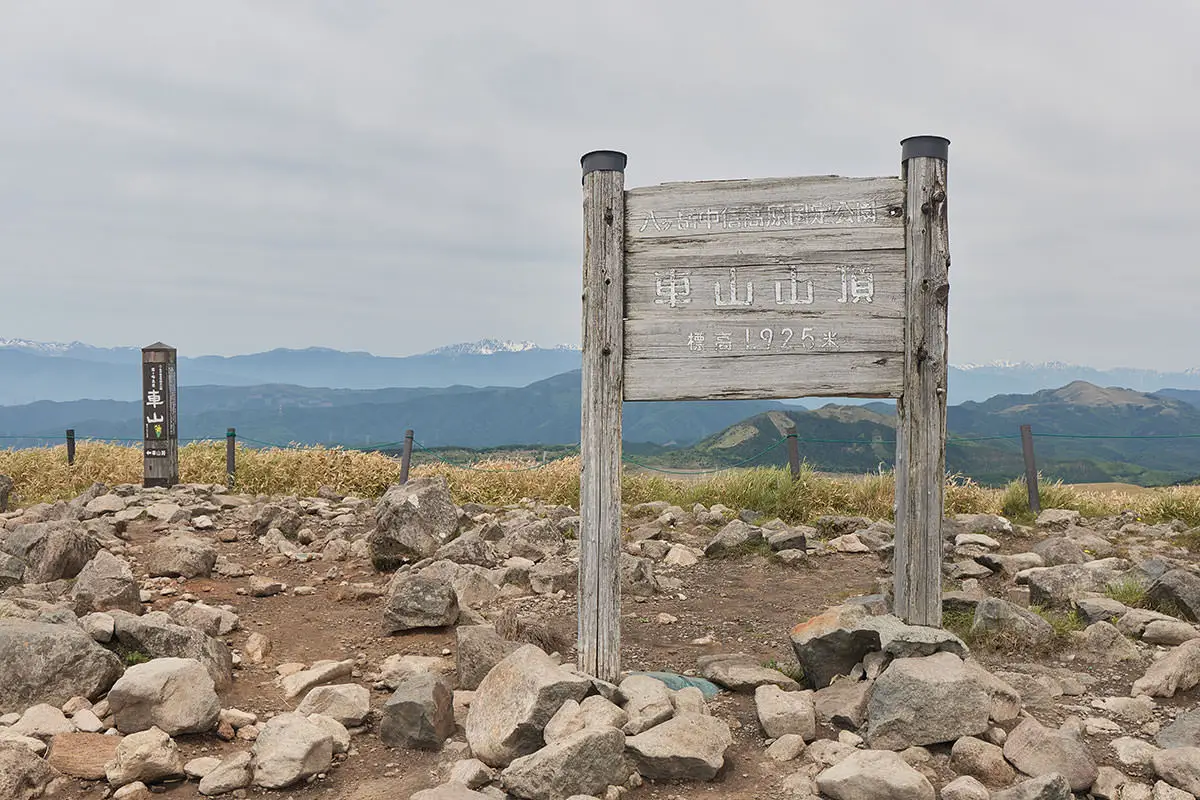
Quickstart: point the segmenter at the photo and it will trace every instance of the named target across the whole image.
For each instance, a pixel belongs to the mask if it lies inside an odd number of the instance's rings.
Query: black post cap
[[[597,150],[585,154],[581,159],[582,173],[585,177],[591,171],[612,171],[623,172],[627,163],[627,156],[623,152],[608,150]]]
[[[914,157],[927,157],[948,160],[948,154],[949,140],[939,136],[926,135],[905,138],[901,141],[902,149],[902,162]]]

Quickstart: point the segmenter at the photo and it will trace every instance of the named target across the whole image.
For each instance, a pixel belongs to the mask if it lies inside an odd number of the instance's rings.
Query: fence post
[[[405,433],[401,462],[401,468],[399,482],[401,484],[407,483],[411,462],[411,457],[414,437],[414,433],[412,429],[407,429]]]
[[[797,480],[800,475],[800,461],[797,434],[795,423],[790,420],[786,420],[784,428],[786,437],[787,437],[788,455],[792,480]]]
[[[1020,426],[1022,444],[1025,468],[1025,474],[1030,508],[1033,514],[1041,513],[1038,475],[1036,465],[1032,432],[1030,425],[1026,424]]]
[[[68,465],[73,466],[75,459],[76,450],[75,433],[75,429],[66,429],[66,446]]]
[[[236,465],[236,429],[232,427],[227,429],[226,438],[226,483],[228,488],[232,489],[235,485]]]

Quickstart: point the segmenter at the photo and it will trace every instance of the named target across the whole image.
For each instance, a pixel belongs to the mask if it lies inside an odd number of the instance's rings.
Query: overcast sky
[[[682,180],[821,174],[899,175],[900,139],[922,133],[950,138],[950,361],[1051,360],[1173,369],[1200,366],[1200,230],[1193,207],[1200,183],[1200,4],[1193,2],[784,2],[400,2],[8,0],[0,5],[0,336],[139,347],[161,338],[187,355],[255,352],[276,347],[326,346],[400,356],[483,336],[579,344],[582,225],[579,157],[589,149],[616,148],[628,153],[627,187]]]

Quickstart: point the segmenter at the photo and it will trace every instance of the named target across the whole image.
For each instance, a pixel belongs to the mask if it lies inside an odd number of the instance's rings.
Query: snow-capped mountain
[[[423,355],[493,355],[499,353],[511,353],[526,352],[538,350],[552,350],[559,351],[580,350],[576,346],[564,344],[556,345],[552,347],[542,347],[531,341],[515,341],[486,338],[477,341],[447,345],[429,351]]]

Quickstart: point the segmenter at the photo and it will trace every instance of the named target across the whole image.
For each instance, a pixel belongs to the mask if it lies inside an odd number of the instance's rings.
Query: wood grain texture
[[[626,196],[626,233],[629,241],[682,236],[708,237],[743,231],[809,231],[821,229],[892,228],[900,232],[903,227],[901,212],[904,195],[903,181],[893,177],[849,178],[834,176],[805,176],[805,177],[671,183],[631,190]]]
[[[615,171],[591,171],[584,176],[583,346],[580,505],[580,558],[578,588],[578,668],[585,673],[614,683],[620,679],[620,543],[623,370],[624,204],[623,173]]]
[[[942,626],[941,571],[944,497],[947,364],[947,325],[949,249],[946,191],[948,166],[944,160],[918,156],[905,162],[906,202],[905,208],[909,311],[906,327],[903,393],[897,402],[898,418],[896,465],[896,528],[894,558],[894,614],[910,624]]]
[[[787,358],[759,355],[742,356],[734,359],[644,358],[627,361],[625,367],[625,399],[631,401],[721,399],[784,399],[802,397],[898,397],[903,385],[903,354],[894,352],[866,353],[829,353],[800,354]]]

